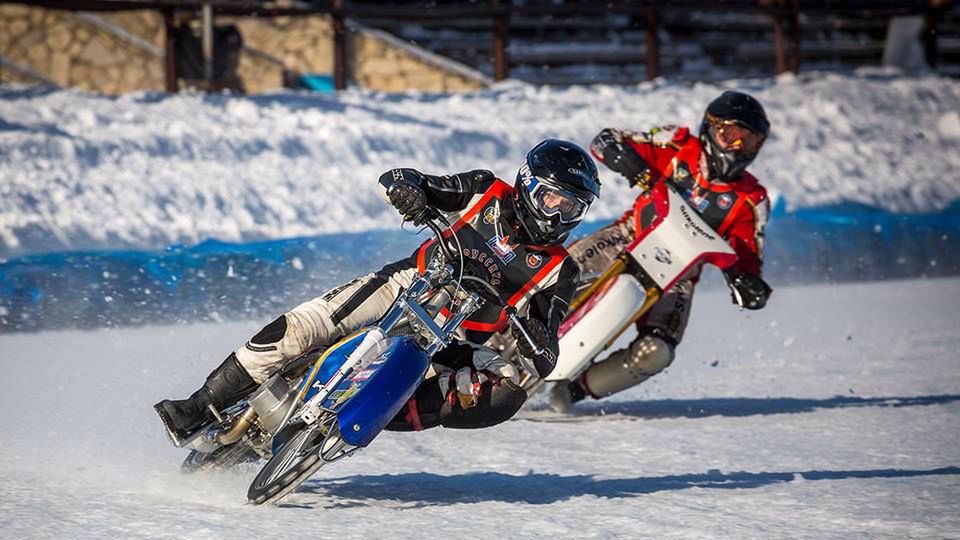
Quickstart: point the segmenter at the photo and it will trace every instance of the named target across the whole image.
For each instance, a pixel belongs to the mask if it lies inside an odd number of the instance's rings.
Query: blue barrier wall
[[[134,251],[71,252],[20,257],[0,263],[0,332],[61,328],[83,328],[137,324],[275,316],[291,307],[361,273],[377,270],[382,264],[409,255],[425,236],[397,230],[355,234],[340,234],[241,244],[208,241],[194,246],[172,246],[160,252]],[[788,212],[778,206],[767,229],[766,278],[773,284],[849,281],[960,274],[960,200],[941,213],[921,215],[898,215],[854,203]],[[582,235],[605,224],[597,222],[583,225],[579,231]]]

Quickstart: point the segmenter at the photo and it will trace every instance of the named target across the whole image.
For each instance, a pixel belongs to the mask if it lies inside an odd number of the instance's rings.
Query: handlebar
[[[522,338],[528,343],[536,355],[548,355],[553,352],[548,349],[538,346],[530,335],[517,313],[517,309],[505,301],[500,293],[484,280],[465,276],[465,278],[482,285],[481,294],[496,302],[499,305],[505,306],[504,311],[510,324],[520,333]]]
[[[430,207],[426,207],[414,217],[413,224],[422,224],[429,228],[434,235],[440,250],[444,257],[448,261],[453,261],[457,257],[444,241],[443,232],[444,228],[448,228],[452,225],[438,211]]]

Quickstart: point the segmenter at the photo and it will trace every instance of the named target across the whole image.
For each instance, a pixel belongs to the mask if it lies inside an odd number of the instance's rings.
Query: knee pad
[[[282,345],[288,328],[286,315],[283,315],[264,327],[240,348],[234,351],[239,363],[251,376],[258,383],[262,383],[287,359],[284,354]]]
[[[674,358],[674,348],[658,336],[644,335],[633,341],[628,348],[617,351],[604,360],[592,366],[582,375],[581,382],[585,390],[595,398],[607,396],[626,389],[642,382],[669,366]]]
[[[285,335],[287,328],[287,320],[284,314],[262,329],[255,336],[250,339],[250,343],[257,345],[270,345],[280,341]]]
[[[442,414],[441,425],[448,428],[461,429],[472,429],[483,428],[499,424],[511,418],[518,412],[525,402],[527,397],[526,391],[509,379],[502,379],[499,384],[490,386],[489,390],[483,393],[477,405],[467,409],[463,409],[445,404],[443,409],[446,414]]]

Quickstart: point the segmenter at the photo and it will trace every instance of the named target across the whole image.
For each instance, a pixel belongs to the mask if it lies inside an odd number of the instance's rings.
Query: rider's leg
[[[515,366],[490,349],[467,342],[457,342],[440,351],[433,359],[432,371],[418,388],[415,395],[389,424],[386,429],[397,431],[417,431],[441,425],[450,428],[468,429],[488,427],[505,421],[514,415],[522,406],[526,399],[526,392],[518,385],[518,373]]]
[[[304,303],[270,323],[242,347],[229,355],[226,361],[211,374],[202,388],[185,400],[163,400],[154,407],[169,430],[181,438],[187,437],[199,427],[212,418],[208,408],[210,404],[219,409],[233,404],[287,362],[317,347],[330,345],[336,340],[378,319],[389,308],[399,291],[410,284],[416,272],[416,262],[413,257],[386,266],[381,270],[333,289],[322,296]],[[211,380],[220,381],[219,386],[210,387]]]
[[[627,223],[617,222],[604,227],[574,242],[566,249],[581,271],[581,281],[586,282],[591,281],[604,272],[627,244],[633,240],[633,233]]]
[[[384,267],[379,271],[354,280],[300,305],[284,315],[281,327],[268,333],[266,328],[236,351],[237,358],[255,381],[262,383],[275,371],[287,362],[314,348],[331,345],[337,340],[379,319],[391,305],[401,290],[410,284],[417,272],[415,257],[410,257]]]
[[[572,404],[589,396],[597,399],[611,395],[641,383],[665,369],[672,363],[676,346],[680,343],[688,321],[693,296],[694,280],[685,279],[673,287],[651,310],[646,317],[637,322],[639,334],[627,348],[616,351],[603,360],[593,365],[574,381],[555,385],[551,390],[550,399],[551,406],[557,410],[564,410]]]

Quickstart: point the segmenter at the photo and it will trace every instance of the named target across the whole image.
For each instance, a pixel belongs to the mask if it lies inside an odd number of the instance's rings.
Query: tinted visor
[[[528,187],[530,198],[534,207],[543,215],[547,217],[559,216],[560,223],[573,223],[583,219],[589,207],[588,203],[575,194],[544,182],[537,178]]]
[[[753,156],[761,149],[766,137],[730,120],[722,120],[707,113],[706,118],[709,125],[709,135],[720,150],[725,152],[731,150],[738,151],[748,156]]]

